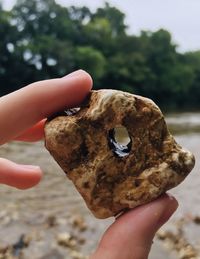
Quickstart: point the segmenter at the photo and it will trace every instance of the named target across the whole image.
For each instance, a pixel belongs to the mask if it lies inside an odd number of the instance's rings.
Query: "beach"
[[[73,185],[46,150],[43,141],[36,143],[12,142],[2,146],[0,150],[0,157],[7,158],[17,163],[28,164],[36,164],[40,166],[44,173],[42,181],[34,188],[22,191],[17,189],[2,185],[0,189],[1,200],[0,201],[0,258],[10,259],[14,258],[27,259],[86,259],[95,249],[104,231],[113,221],[113,219],[100,220],[95,218],[87,208],[81,197],[75,189]],[[172,259],[179,258],[183,259],[200,258],[200,179],[199,175],[200,163],[200,155],[199,151],[200,143],[200,113],[184,113],[182,114],[172,114],[167,116],[167,121],[170,129],[173,133],[177,142],[181,145],[193,152],[196,158],[196,164],[194,169],[184,182],[177,187],[169,191],[179,200],[179,208],[170,220],[158,233],[154,241],[149,259],[154,259],[167,258]]]

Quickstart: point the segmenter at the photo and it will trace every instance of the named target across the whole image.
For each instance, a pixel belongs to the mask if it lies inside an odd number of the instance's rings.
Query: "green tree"
[[[126,33],[127,26],[126,26],[124,21],[125,19],[125,14],[123,13],[118,9],[114,7],[110,6],[111,5],[107,2],[106,2],[104,7],[102,8],[98,8],[96,12],[93,14],[92,19],[92,20],[99,19],[107,19],[105,20],[109,21],[111,30],[112,37],[116,38],[117,37],[125,35]]]
[[[19,86],[23,86],[22,81],[29,77],[30,67],[27,67],[19,50],[18,45],[19,33],[15,25],[11,24],[12,18],[12,12],[5,11],[0,8],[0,39],[1,37],[0,46],[0,82],[1,88],[0,93],[1,95],[6,94],[10,92],[19,88]]]
[[[180,62],[179,56],[176,51],[176,45],[172,43],[171,34],[167,31],[162,29],[155,32],[142,32],[141,37],[141,41],[142,51],[147,61],[147,65],[150,69],[150,77],[146,77],[146,82],[140,87],[141,94],[145,94],[156,101],[159,105],[169,105],[170,102],[172,106],[181,105],[181,100],[180,96],[183,94],[187,94],[191,86],[193,79],[193,72],[188,65],[184,64]],[[180,102],[176,103],[178,99]]]
[[[37,1],[19,0],[13,10],[16,25],[20,33],[19,45],[27,63],[35,66],[35,71],[33,71],[33,77],[32,81],[41,79],[50,78],[57,76],[61,76],[72,71],[74,68],[74,51],[73,42],[76,37],[76,27],[71,19],[68,9],[57,4],[56,4],[54,0],[43,1],[45,0]]]
[[[1,85],[0,94],[5,94],[33,81],[61,76],[79,68],[87,70],[93,76],[95,88],[113,88],[139,94],[152,98],[160,106],[176,108],[191,106],[199,107],[200,91],[200,51],[182,54],[177,52],[177,46],[173,43],[171,35],[168,31],[161,29],[155,32],[144,31],[138,36],[128,34],[124,13],[107,3],[93,12],[86,7],[64,7],[58,4],[53,0],[19,0],[10,12],[4,11],[0,4],[0,54],[0,81]]]
[[[75,58],[77,69],[81,69],[80,68],[84,69],[90,73],[93,77],[95,84],[99,85],[98,84],[101,78],[104,74],[105,72],[106,62],[105,58],[101,52],[97,50],[92,47],[87,46],[87,47],[81,46],[83,47],[77,47],[76,50],[76,54]]]
[[[192,84],[190,88],[189,94],[188,94],[186,99],[188,104],[190,104],[190,106],[195,106],[196,108],[200,108],[200,51],[197,51],[193,52],[188,52],[181,56],[181,59],[184,64],[188,66],[189,66],[190,69],[192,69],[194,76],[194,80],[193,78]]]

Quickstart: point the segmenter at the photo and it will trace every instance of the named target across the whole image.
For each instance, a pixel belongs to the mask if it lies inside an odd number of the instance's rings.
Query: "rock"
[[[53,248],[50,252],[45,255],[39,258],[42,259],[63,259],[67,258],[63,256],[58,250],[54,249]]]
[[[78,238],[78,242],[80,245],[84,245],[86,242],[86,238],[82,237],[80,237]]]
[[[79,252],[74,250],[70,252],[70,256],[74,259],[89,259],[89,257],[83,255]]]
[[[85,221],[81,215],[76,215],[72,217],[71,222],[73,227],[78,228],[79,231],[81,232],[85,231],[88,227]]]
[[[177,229],[177,233],[172,233],[171,231],[167,231],[159,230],[156,236],[157,236],[157,238],[163,242],[164,242],[164,244],[169,250],[173,250],[177,252],[177,258],[184,259],[199,259],[200,257],[200,256],[197,250],[193,245],[189,243],[187,239],[184,235],[184,233],[182,227],[181,227]]]
[[[195,224],[198,224],[199,226],[200,222],[200,216],[195,216],[193,220]]]
[[[50,118],[45,125],[45,143],[46,147],[67,175],[73,182],[78,190],[85,200],[87,205],[97,218],[105,218],[116,215],[125,209],[132,208],[142,204],[148,203],[175,186],[182,182],[192,169],[194,165],[194,156],[188,151],[179,146],[169,132],[163,115],[158,107],[149,99],[143,97],[120,91],[112,90],[101,90],[97,91],[92,91],[80,108],[63,111]],[[124,145],[117,140],[116,132],[119,128],[124,129],[128,132],[129,138],[129,142]]]
[[[5,247],[7,246],[3,247],[2,245],[0,248],[0,259],[14,259],[17,257],[14,257],[12,251],[12,247],[10,246]]]
[[[185,246],[187,247],[182,247],[178,253],[179,258],[182,259],[198,259],[199,257],[193,247],[189,245]]]
[[[8,251],[11,251],[10,247],[6,245],[0,245],[0,259],[6,258],[5,257],[5,255],[8,254]]]
[[[55,216],[53,215],[49,215],[46,220],[47,226],[51,228],[51,227],[55,227],[57,224],[57,220]]]
[[[74,248],[75,247],[77,243],[75,239],[72,236],[72,235],[66,232],[67,233],[61,233],[57,235],[57,242],[59,245],[71,248]]]

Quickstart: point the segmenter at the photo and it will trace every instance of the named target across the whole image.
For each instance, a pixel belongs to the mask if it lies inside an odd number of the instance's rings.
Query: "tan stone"
[[[71,234],[70,234],[66,232],[67,233],[61,233],[57,235],[57,242],[59,245],[72,248],[76,246],[76,241]]]
[[[88,97],[79,109],[68,110],[57,114],[46,123],[45,130],[45,143],[46,147],[67,175],[73,182],[78,190],[85,200],[87,205],[96,217],[100,218],[104,218],[116,215],[125,209],[132,208],[142,204],[148,203],[170,189],[182,182],[192,169],[194,165],[194,157],[191,152],[184,149],[178,145],[168,130],[163,115],[158,107],[149,99],[143,97],[120,91],[112,90],[101,90],[97,91],[92,91]],[[125,146],[119,146],[114,135],[114,129],[122,126],[127,129],[131,141]]]

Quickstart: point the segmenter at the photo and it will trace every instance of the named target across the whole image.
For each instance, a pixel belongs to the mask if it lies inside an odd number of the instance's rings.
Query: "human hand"
[[[168,220],[178,207],[178,204],[174,197],[173,197],[166,194],[158,199],[148,204],[139,207],[129,211],[124,214],[118,218],[116,220],[107,230],[103,236],[98,247],[96,251],[89,259],[147,259],[150,251],[154,236],[158,229]]]
[[[15,92],[1,98],[0,99],[0,145],[12,140],[35,141],[40,140],[44,135],[44,128],[45,118],[58,111],[68,107],[72,107],[78,105],[85,97],[90,90],[92,85],[91,77],[83,71],[77,71],[65,77],[60,79],[47,80],[34,83]],[[176,209],[178,205],[175,199],[165,195],[153,202],[130,211],[119,217],[109,228],[104,235],[96,251],[91,257],[91,259],[140,259],[147,258],[155,232],[164,224]],[[19,165],[6,159],[0,158],[0,183],[6,184],[21,189],[29,188],[37,184],[41,180],[42,173],[39,167],[27,165]]]
[[[91,89],[92,85],[92,79],[86,72],[79,70],[62,78],[42,81],[31,84],[15,92],[0,98],[0,145],[12,140],[36,141],[44,137],[44,128],[45,118],[56,112],[65,108],[73,107],[79,104],[86,96]],[[38,166],[24,165],[20,165],[3,158],[0,158],[0,183],[9,185],[21,189],[29,188],[35,185],[40,181],[42,174],[41,170]]]

